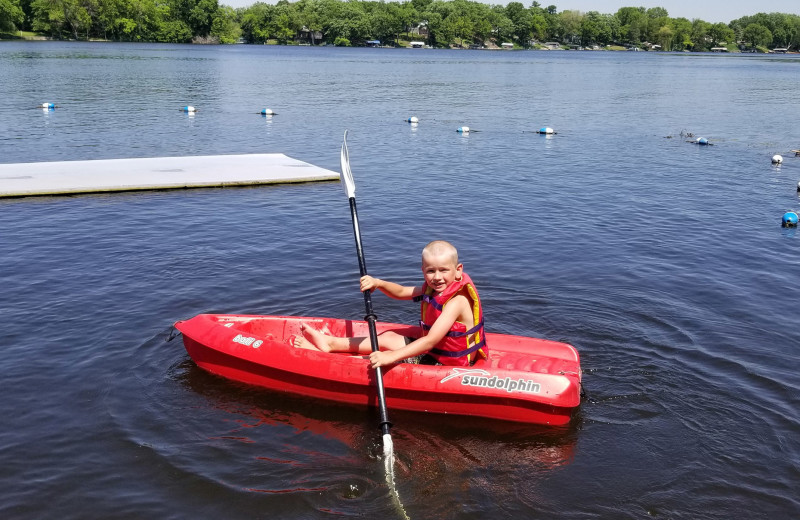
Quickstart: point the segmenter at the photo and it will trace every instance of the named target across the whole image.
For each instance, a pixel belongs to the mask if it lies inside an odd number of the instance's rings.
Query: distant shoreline
[[[452,50],[456,51],[475,50],[494,52],[508,52],[531,51],[554,52],[628,52],[633,51],[660,54],[718,54],[722,55],[743,54],[781,54],[798,55],[800,51],[788,50],[777,51],[773,50],[761,51],[750,50],[744,51],[737,48],[724,50],[696,51],[669,51],[612,45],[595,48],[576,48],[562,47],[555,49],[542,46],[536,46],[528,48],[505,48],[497,46],[485,46],[481,47],[452,45],[448,47],[431,47],[415,48],[407,45],[389,46],[351,46],[347,48],[370,48],[388,50],[401,50],[405,49],[422,51],[429,50]],[[74,40],[53,38],[42,35],[36,35],[32,37],[16,38],[0,37],[0,42],[32,42],[95,43],[132,44],[189,45],[204,46],[211,45],[226,45],[228,44],[210,43],[136,42],[127,42],[104,39]],[[234,45],[272,46],[279,47],[311,47],[318,48],[339,46],[324,44],[314,45],[299,43],[288,44],[270,43],[261,44],[240,42]]]

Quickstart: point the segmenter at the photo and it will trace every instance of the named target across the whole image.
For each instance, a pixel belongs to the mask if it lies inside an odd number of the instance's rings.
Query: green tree
[[[190,27],[194,35],[202,37],[206,37],[210,34],[215,15],[219,7],[217,0],[196,0],[184,20]]]
[[[559,15],[563,32],[563,39],[568,41],[571,43],[575,43],[581,36],[584,15],[580,12],[567,10],[561,12]]]
[[[711,42],[711,38],[708,34],[712,24],[699,19],[694,19],[692,22],[692,26],[691,39],[694,44],[693,50],[700,51],[707,51],[712,47]]]
[[[410,4],[419,14],[428,10],[430,5],[434,0],[410,0]]]
[[[398,34],[402,31],[403,23],[397,10],[392,9],[390,4],[381,3],[376,5],[369,17],[369,21],[371,28],[371,36],[383,42],[391,41],[396,38]]]
[[[520,2],[512,1],[507,4],[505,10],[506,15],[513,25],[513,34],[518,43],[523,46],[528,46],[532,35],[532,22],[531,13]]]
[[[398,6],[397,15],[400,21],[402,29],[402,32],[407,33],[420,22],[420,17],[418,12],[412,2],[404,2]]]
[[[743,34],[743,38],[745,42],[750,42],[753,47],[766,46],[771,44],[773,37],[771,31],[766,27],[757,23],[753,23],[744,28]]]
[[[624,7],[619,9],[615,15],[619,22],[620,26],[620,38],[625,42],[632,44],[637,44],[641,42],[644,37],[646,39],[648,22],[645,9],[642,7]]]
[[[664,18],[668,18],[669,16],[668,12],[665,8],[661,7],[655,7],[646,10],[647,17],[653,20]]]
[[[453,39],[453,35],[451,31],[451,27],[445,23],[446,15],[449,14],[449,10],[437,4],[444,4],[440,0],[436,0],[429,5],[431,10],[422,13],[422,18],[428,29],[428,40],[430,45],[440,47],[448,45]],[[446,13],[444,16],[442,10]]]
[[[272,13],[273,15],[268,25],[268,32],[280,43],[285,44],[293,40],[303,27],[303,22],[296,6],[296,4],[292,4],[285,0],[282,0],[277,3]]]
[[[723,23],[716,23],[710,26],[707,33],[711,40],[714,47],[716,47],[723,43],[734,43],[735,39],[734,31],[727,25]]]
[[[163,4],[156,4],[156,0],[128,0],[125,3],[125,12],[123,22],[126,27],[133,27],[128,39],[132,41],[159,41],[158,35],[161,28],[162,22],[165,18],[171,18],[171,9],[169,5]]]
[[[504,6],[495,5],[490,8],[488,19],[492,27],[491,31],[498,43],[507,42],[513,40],[514,26],[510,19],[506,16]]]
[[[32,7],[34,15],[34,30],[48,32],[54,37],[61,38],[67,36],[76,39],[86,38],[88,29],[91,25],[91,18],[84,4],[77,0],[34,0]]]
[[[646,40],[650,42],[659,42],[669,34],[671,39],[672,30],[671,26],[671,19],[669,18],[667,10],[661,7],[654,7],[646,10],[647,29],[646,34]],[[665,26],[668,29],[661,31]],[[670,46],[669,42],[666,46]]]
[[[186,43],[191,41],[193,36],[192,32],[187,23],[181,20],[167,19],[158,22],[155,26],[154,35],[145,39],[149,40],[153,40],[165,43]]]
[[[530,21],[531,36],[536,40],[543,41],[547,40],[549,35],[547,18],[544,12],[538,12],[531,14]]]
[[[270,36],[269,30],[267,26],[268,21],[276,7],[262,2],[258,2],[248,7],[243,9],[238,13],[241,21],[242,36],[247,43],[265,43]]]
[[[674,31],[670,24],[664,24],[659,30],[656,36],[656,40],[660,46],[662,50],[668,51],[672,51],[672,44],[674,35]]]
[[[219,7],[218,0],[166,0],[164,5],[169,6],[168,17],[183,21],[188,25],[193,35],[201,37],[206,37],[210,34],[215,15]],[[158,10],[160,4],[155,4],[153,11]]]
[[[691,37],[692,33],[692,22],[685,18],[681,17],[673,20],[672,26],[674,32],[673,37],[672,50],[679,50],[677,51],[690,50],[693,48],[694,44]]]
[[[794,14],[774,13],[758,13],[751,16],[746,16],[732,21],[729,25],[734,32],[738,40],[752,42],[752,35],[745,37],[745,31],[749,26],[754,24],[762,26],[769,30],[772,35],[772,41],[763,46],[776,46],[792,48],[796,48],[800,47],[800,16]]]
[[[0,0],[0,31],[12,31],[21,26],[24,20],[24,14],[19,2],[19,0]]]
[[[334,42],[337,37],[346,39],[350,42],[360,43],[366,41],[369,37],[371,28],[369,18],[360,2],[339,2],[335,16],[332,16],[326,23],[326,31],[325,35],[326,41]]]
[[[588,46],[597,41],[600,29],[598,22],[599,13],[595,11],[590,11],[583,16],[580,27],[580,42],[582,46]]]
[[[581,45],[586,46],[596,43],[603,45],[607,45],[617,37],[619,28],[617,19],[610,15],[604,15],[596,11],[590,11],[584,15],[581,24]]]
[[[237,20],[237,15],[234,9],[225,5],[219,7],[212,23],[211,31],[211,35],[217,39],[221,44],[231,44],[237,42],[241,34],[241,28]]]

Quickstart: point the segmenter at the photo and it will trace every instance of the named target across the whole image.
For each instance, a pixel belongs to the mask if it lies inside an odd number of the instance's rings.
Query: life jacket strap
[[[449,331],[445,336],[454,337],[462,337],[474,334],[479,331],[484,327],[484,322],[482,318],[477,325],[466,331]],[[422,329],[426,331],[430,330],[431,326],[424,323],[424,321],[420,320],[420,325]]]
[[[486,345],[485,340],[481,340],[473,346],[467,349],[460,351],[449,351],[443,350],[436,348],[432,348],[430,352],[437,355],[445,357],[460,357],[467,356],[473,353]]]
[[[438,311],[442,311],[444,305],[437,302],[434,296],[432,296],[427,294],[423,294],[412,299],[416,302],[423,301],[434,308]]]

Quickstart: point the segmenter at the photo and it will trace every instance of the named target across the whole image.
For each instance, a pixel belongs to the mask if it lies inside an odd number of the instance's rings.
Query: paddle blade
[[[410,520],[410,518],[406,512],[400,498],[396,488],[394,468],[395,461],[393,444],[391,436],[390,434],[383,435],[384,451],[384,463],[385,475],[387,484],[391,490],[394,501],[399,513],[404,520]]]
[[[383,434],[383,444],[384,458],[387,470],[387,475],[391,475],[393,480],[394,472],[394,453],[393,442],[392,438],[390,434]]]
[[[347,131],[345,131],[341,151],[341,170],[340,179],[346,194],[348,198],[355,198],[355,185],[350,167],[349,158],[349,154],[346,141]]]

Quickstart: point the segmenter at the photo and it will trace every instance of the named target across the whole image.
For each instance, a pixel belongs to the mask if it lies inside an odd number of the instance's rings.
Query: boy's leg
[[[370,337],[337,338],[337,337],[325,336],[330,340],[328,344],[330,348],[329,352],[344,352],[364,354],[368,354],[372,351]],[[379,350],[395,350],[401,348],[406,345],[405,337],[398,334],[392,331],[385,331],[382,333],[378,334],[378,344]]]
[[[329,336],[305,324],[301,324],[302,337],[297,338],[294,343],[296,347],[307,348],[315,348],[327,352],[344,352],[366,354],[371,353],[371,342],[369,337],[353,337],[353,338]],[[405,337],[398,334],[392,331],[386,331],[378,335],[378,344],[380,349],[385,350],[395,350],[406,345]]]

